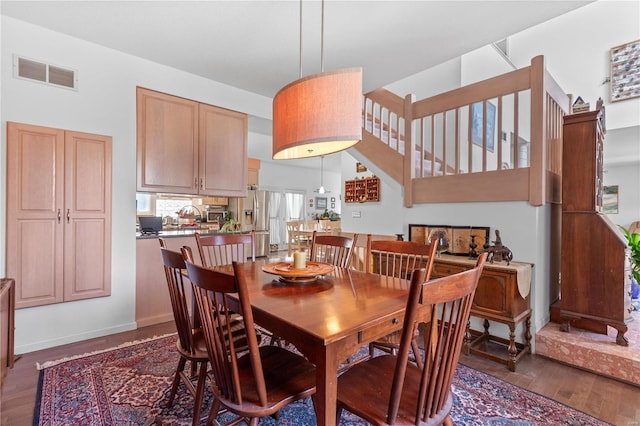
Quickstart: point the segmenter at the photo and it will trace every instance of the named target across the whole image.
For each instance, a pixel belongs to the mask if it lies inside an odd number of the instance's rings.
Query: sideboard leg
[[[508,351],[509,355],[508,364],[508,368],[511,372],[516,370],[516,359],[518,352],[517,347],[515,341],[515,324],[511,323],[513,324],[509,324],[509,340]]]
[[[472,339],[472,337],[470,331],[470,320],[467,321],[465,336],[464,336],[462,352],[463,354],[468,355],[470,354],[470,347]]]

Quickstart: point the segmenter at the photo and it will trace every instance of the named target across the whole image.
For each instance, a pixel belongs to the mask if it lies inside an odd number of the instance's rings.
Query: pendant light
[[[341,151],[355,145],[362,138],[362,68],[348,68],[324,72],[323,53],[324,25],[324,0],[322,0],[321,43],[321,73],[302,78],[302,0],[300,0],[300,78],[284,87],[275,95],[273,102],[273,160],[315,157]]]
[[[323,165],[324,155],[323,155],[319,158],[321,158],[321,177],[320,182],[321,184],[319,188],[314,191],[315,192],[321,194],[329,193],[331,191],[326,190],[323,184]]]

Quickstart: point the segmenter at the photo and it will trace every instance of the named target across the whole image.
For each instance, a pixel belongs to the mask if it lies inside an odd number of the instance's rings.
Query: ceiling
[[[10,16],[118,50],[272,98],[280,88],[299,77],[300,3],[296,1],[237,1],[2,1],[2,14]],[[584,5],[584,1],[340,1],[327,0],[325,4],[324,33],[324,69],[363,66],[363,88],[365,92],[378,88],[446,61]],[[302,5],[303,15],[303,75],[320,72],[321,0],[305,0]]]
[[[302,38],[300,34],[300,4],[299,0],[213,1],[5,1],[0,2],[2,14],[169,66],[271,98],[281,87],[298,78],[321,71],[321,0],[305,0],[302,4]],[[536,1],[348,1],[326,0],[324,5],[323,70],[359,66],[363,67],[363,91],[368,92],[444,62],[582,6],[591,1]],[[333,169],[329,160],[324,168]]]

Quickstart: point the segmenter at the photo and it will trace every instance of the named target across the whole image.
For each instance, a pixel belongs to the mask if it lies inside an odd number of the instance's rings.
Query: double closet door
[[[10,122],[7,125],[7,276],[16,279],[16,308],[22,308],[111,295],[111,181],[112,147],[111,137]]]

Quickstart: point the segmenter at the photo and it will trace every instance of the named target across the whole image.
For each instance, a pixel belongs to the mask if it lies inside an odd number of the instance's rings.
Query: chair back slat
[[[244,263],[248,257],[251,261],[255,261],[255,232],[251,230],[251,233],[245,234],[212,234],[202,235],[196,231],[195,237],[202,265],[207,267],[229,265],[233,262]],[[247,250],[251,254],[247,257]]]
[[[413,271],[421,268],[425,268],[427,272],[425,281],[430,280],[437,244],[425,244],[411,241],[385,240],[372,240],[368,235],[367,248],[367,272],[408,279]]]
[[[241,380],[252,380],[259,403],[265,406],[268,402],[255,328],[246,281],[243,270],[238,262],[232,261],[234,273],[228,273],[199,266],[187,260],[186,265],[189,277],[194,286],[195,296],[200,317],[215,384],[213,388],[214,395],[224,401],[231,401],[235,404],[242,404],[243,398]],[[238,293],[240,304],[239,310],[242,317],[252,370],[252,377],[240,376],[238,363],[241,355],[235,348],[233,322],[230,316],[233,311],[238,311],[237,307],[229,306],[228,293]],[[245,393],[247,388],[245,383]]]
[[[475,292],[487,256],[484,252],[478,259],[476,266],[472,269],[438,279],[424,281],[426,270],[422,269],[417,270],[412,274],[411,283],[398,356],[387,414],[387,424],[394,424],[398,411],[409,360],[409,352],[416,327],[422,322],[424,357],[424,364],[421,374],[417,402],[415,424],[432,421],[435,417],[440,418],[444,412],[447,416],[453,403],[451,386],[463,344]],[[420,313],[430,312],[429,318],[425,319]]]
[[[191,354],[195,354],[194,340],[192,331],[194,327],[191,314],[190,314],[188,301],[191,299],[191,284],[187,282],[185,284],[183,272],[186,268],[182,253],[163,248],[164,241],[161,241],[161,253],[163,260],[165,274],[169,292],[171,304],[175,322],[179,340],[183,349]]]
[[[311,261],[328,263],[338,267],[347,268],[351,266],[352,249],[354,244],[357,240],[359,234],[354,234],[353,238],[335,235],[321,234],[314,230],[312,238],[310,258]]]

